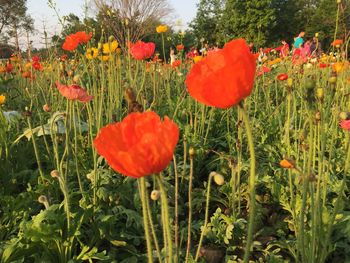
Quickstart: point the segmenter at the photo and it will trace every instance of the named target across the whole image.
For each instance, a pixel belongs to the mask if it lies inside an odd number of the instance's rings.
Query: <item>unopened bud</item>
[[[43,105],[43,110],[46,112],[50,112],[51,110],[50,106],[48,104],[44,104],[46,105]]]
[[[58,170],[52,170],[50,174],[52,178],[60,178],[60,174]]]
[[[340,119],[343,120],[349,120],[350,118],[350,113],[348,112],[341,112],[339,115]]]
[[[190,158],[193,158],[195,154],[195,150],[192,146],[189,150],[189,154]]]
[[[49,208],[49,204],[46,196],[45,195],[41,195],[40,197],[39,195],[38,202],[44,205],[46,210],[47,209]]]
[[[215,183],[220,186],[224,184],[225,181],[224,176],[218,173],[215,173],[213,178]]]
[[[153,201],[157,201],[159,199],[160,195],[160,191],[156,190],[154,190],[152,191],[150,196]]]

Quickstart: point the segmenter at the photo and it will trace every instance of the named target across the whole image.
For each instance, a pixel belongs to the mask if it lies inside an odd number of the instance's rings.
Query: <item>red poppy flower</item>
[[[36,70],[43,70],[43,67],[40,62],[36,61],[32,63],[32,67]]]
[[[39,62],[40,60],[39,56],[33,56],[32,59],[33,62]]]
[[[78,47],[79,43],[79,39],[73,34],[72,35],[68,35],[65,40],[65,41],[62,46],[62,50],[63,49],[67,51],[73,51]]]
[[[146,43],[142,41],[139,41],[134,44],[130,43],[129,46],[130,53],[133,58],[137,60],[141,60],[149,58],[152,56],[155,50],[155,44],[152,42]]]
[[[288,74],[284,73],[280,74],[277,76],[277,78],[278,80],[283,81],[288,79]]]
[[[184,45],[182,44],[180,44],[176,46],[176,50],[179,51],[185,50],[184,49]]]
[[[340,125],[343,130],[349,131],[350,129],[350,120],[344,120],[340,122]]]
[[[176,60],[172,62],[171,66],[174,68],[179,67],[181,64],[181,60]]]
[[[92,32],[88,33],[87,33],[83,31],[79,31],[74,34],[75,36],[79,41],[79,43],[85,43],[89,42],[92,37]]]
[[[333,46],[339,46],[343,44],[343,40],[339,39],[334,40],[331,44]]]
[[[7,73],[11,73],[12,72],[14,68],[12,64],[11,63],[7,63],[5,69]]]
[[[256,67],[256,61],[247,44],[244,39],[237,39],[226,44],[224,48],[213,53],[209,53],[204,59],[194,64],[187,77],[185,82],[190,95],[200,102],[210,106],[221,108],[228,108],[237,104],[251,93],[253,86]]]
[[[328,67],[330,65],[325,63],[320,63],[319,66],[319,68],[322,68],[320,69]]]
[[[94,145],[98,153],[103,156],[111,167],[116,171],[126,176],[137,178],[159,173],[166,168],[171,160],[179,138],[179,130],[176,124],[166,116],[163,122],[156,113],[151,111],[141,113],[131,113],[120,122],[108,125],[102,128],[94,140]]]
[[[84,103],[91,101],[93,98],[93,96],[88,95],[87,91],[79,86],[79,85],[72,84],[74,85],[62,85],[58,82],[56,82],[56,86],[59,91],[61,94],[63,96],[70,100],[77,100]]]
[[[268,73],[272,70],[270,68],[263,65],[259,70],[257,74],[259,76],[260,76],[266,73]]]

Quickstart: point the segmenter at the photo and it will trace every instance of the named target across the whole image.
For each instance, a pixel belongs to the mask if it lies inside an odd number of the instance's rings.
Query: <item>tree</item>
[[[222,17],[222,26],[224,30],[226,41],[233,38],[239,37],[243,37],[249,41],[254,42],[256,46],[261,46],[267,44],[270,38],[270,34],[276,25],[276,13],[272,4],[273,0],[248,0],[244,1],[238,0],[227,0]]]
[[[154,33],[155,29],[155,22],[158,22],[168,16],[172,10],[167,0],[94,0],[98,11],[97,20],[102,22],[110,34],[114,35],[123,48],[125,47],[128,40],[134,42],[150,34]]]
[[[0,0],[0,34],[2,33],[6,26],[10,26],[13,21],[17,21],[17,20],[25,17],[27,9],[26,4],[26,0]]]
[[[221,36],[222,32],[220,25],[221,16],[223,12],[224,2],[223,0],[201,0],[197,5],[197,13],[195,19],[190,23],[190,27],[193,31],[194,34],[198,40],[205,39],[203,40],[209,43],[214,44],[219,43],[222,38]]]

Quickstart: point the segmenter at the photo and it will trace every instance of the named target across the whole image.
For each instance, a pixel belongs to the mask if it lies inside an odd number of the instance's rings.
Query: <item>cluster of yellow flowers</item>
[[[85,54],[86,58],[90,60],[93,59],[98,58],[103,61],[108,61],[112,53],[118,53],[121,51],[118,47],[118,42],[115,40],[113,40],[113,41],[102,44],[99,44],[97,48],[93,47],[87,49]]]

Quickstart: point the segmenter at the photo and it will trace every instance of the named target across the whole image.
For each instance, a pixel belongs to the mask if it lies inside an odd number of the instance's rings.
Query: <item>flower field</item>
[[[175,61],[166,60],[163,34],[169,29],[161,24],[155,31],[162,36],[162,46],[146,41],[129,42],[125,47],[111,36],[98,43],[92,39],[93,32],[78,31],[65,37],[63,45],[45,58],[35,55],[28,60],[16,54],[0,64],[0,262],[118,262],[122,263],[143,262],[303,262],[308,263],[331,262],[350,262],[350,206],[349,202],[350,142],[350,64],[346,57],[349,40],[334,42],[319,56],[305,56],[272,48],[265,51],[261,62],[244,39],[237,38],[202,55],[194,54],[181,42],[173,43]]]

